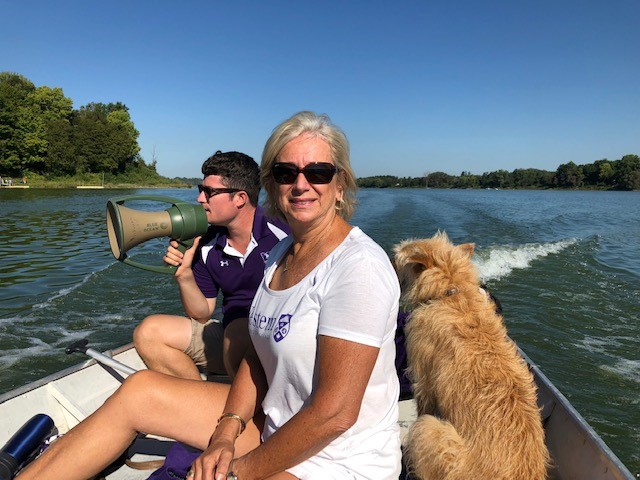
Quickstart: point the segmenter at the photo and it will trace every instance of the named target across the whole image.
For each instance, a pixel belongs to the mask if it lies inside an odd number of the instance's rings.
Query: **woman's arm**
[[[379,352],[378,348],[337,338],[320,335],[318,342],[318,382],[310,404],[294,416],[258,448],[235,460],[232,465],[233,472],[242,480],[264,478],[298,464],[317,453],[356,423],[360,409],[364,393]]]
[[[194,473],[193,480],[224,479],[235,453],[235,441],[242,432],[241,425],[252,419],[261,431],[264,419],[261,408],[261,404],[267,389],[266,376],[255,351],[252,346],[242,361],[232,385],[221,417],[210,439],[209,446],[201,456],[196,460],[192,466]],[[242,422],[235,417],[241,418]],[[229,416],[223,414],[234,414]]]

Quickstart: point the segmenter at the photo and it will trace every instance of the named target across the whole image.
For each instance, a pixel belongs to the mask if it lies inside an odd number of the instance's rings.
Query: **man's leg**
[[[248,318],[237,318],[232,321],[224,330],[223,352],[224,364],[228,374],[233,378],[234,377],[245,354],[251,343],[248,330]]]
[[[136,349],[149,369],[178,377],[189,379],[201,379],[198,369],[192,358],[185,353],[191,342],[192,336],[192,322],[190,318],[171,315],[157,314],[145,318],[136,328],[133,336]]]

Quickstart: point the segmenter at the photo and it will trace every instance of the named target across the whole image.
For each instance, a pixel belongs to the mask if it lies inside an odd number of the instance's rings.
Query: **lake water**
[[[455,243],[475,242],[475,261],[485,282],[502,303],[509,333],[596,430],[632,472],[640,471],[640,192],[449,190],[361,190],[358,196],[360,207],[352,220],[389,252],[402,239],[432,236],[438,229],[445,230]],[[89,338],[92,346],[102,351],[131,342],[132,328],[147,315],[156,312],[182,314],[180,301],[171,276],[143,271],[116,262],[109,250],[105,225],[106,200],[123,195],[163,195],[194,202],[195,190],[5,190],[0,190],[0,394],[85,360],[81,357],[64,355],[64,347],[76,339]],[[154,239],[129,252],[135,259],[160,265],[167,239]],[[147,209],[164,210],[168,205],[150,204]]]

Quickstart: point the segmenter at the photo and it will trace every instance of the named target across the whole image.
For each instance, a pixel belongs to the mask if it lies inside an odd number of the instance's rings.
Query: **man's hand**
[[[178,267],[175,276],[179,276],[187,270],[191,269],[193,260],[201,237],[200,235],[194,239],[192,246],[183,253],[183,252],[179,250],[180,244],[175,240],[171,240],[167,249],[167,251],[162,260],[169,265]]]

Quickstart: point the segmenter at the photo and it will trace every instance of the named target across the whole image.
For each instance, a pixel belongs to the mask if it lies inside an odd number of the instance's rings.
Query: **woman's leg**
[[[45,453],[20,474],[19,480],[37,479],[41,480],[52,479],[85,480],[95,475],[121,455],[139,431],[172,438],[201,449],[206,448],[226,401],[230,385],[182,379],[146,370],[132,375],[97,411],[54,443]],[[260,433],[253,422],[249,422],[245,431],[236,441],[236,455],[242,455],[260,444]]]

